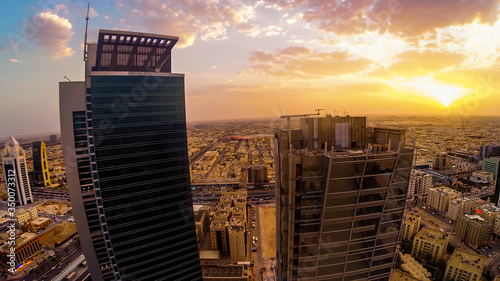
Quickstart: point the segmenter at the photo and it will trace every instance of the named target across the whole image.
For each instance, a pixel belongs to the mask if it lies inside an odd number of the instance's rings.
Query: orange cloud
[[[418,51],[408,51],[397,56],[398,61],[387,68],[380,68],[369,75],[371,76],[382,77],[390,79],[394,77],[408,77],[423,76],[441,71],[447,67],[458,65],[465,59],[464,55],[449,53],[444,53],[429,51],[420,52]]]
[[[357,72],[367,68],[372,62],[366,58],[351,59],[347,52],[326,52],[318,53],[311,48],[294,46],[283,49],[279,49],[274,55],[260,50],[253,51],[247,61],[251,64],[246,67],[242,74],[249,75],[257,75],[274,76],[290,78],[313,79],[318,79],[326,77]]]

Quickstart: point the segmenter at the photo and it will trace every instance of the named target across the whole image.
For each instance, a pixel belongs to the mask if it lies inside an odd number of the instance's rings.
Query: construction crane
[[[84,39],[84,61],[87,61],[88,54],[87,45],[87,35],[88,27],[89,17],[90,3],[89,1],[88,6],[86,20],[85,34]]]

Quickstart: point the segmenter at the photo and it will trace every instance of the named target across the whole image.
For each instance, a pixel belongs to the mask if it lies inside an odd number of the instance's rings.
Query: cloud
[[[249,64],[242,73],[244,75],[254,75],[275,76],[289,78],[312,79],[319,79],[327,77],[358,72],[368,67],[373,62],[364,58],[352,59],[347,52],[323,52],[319,53],[314,50],[307,47],[293,46],[284,49],[280,49],[274,54],[269,53],[261,50],[256,50],[251,53],[247,61]]]
[[[317,28],[322,31],[345,35],[362,33],[366,31],[377,31],[381,33],[387,32],[407,36],[414,36],[452,25],[459,25],[469,23],[480,17],[481,23],[492,24],[497,20],[498,0],[484,0],[480,1],[474,0],[418,0],[351,0],[343,1],[309,0],[286,1],[282,0],[265,0],[265,2],[284,10],[299,9],[304,10],[302,17],[306,22],[317,23]]]
[[[92,7],[90,7],[89,12],[89,18],[95,18],[99,16],[99,13]]]
[[[23,63],[23,62],[17,59],[10,58],[12,59],[8,60],[13,63],[19,63],[19,64]]]
[[[72,56],[74,52],[71,48],[67,46],[71,39],[73,34],[71,23],[67,19],[51,13],[49,12],[43,12],[33,16],[33,22],[39,23],[34,32],[33,38],[37,43],[39,45],[49,49],[54,58],[60,58],[68,56]],[[26,22],[25,25],[34,24],[31,22]]]
[[[255,17],[255,7],[236,0],[232,1],[204,1],[200,0],[188,1],[167,1],[163,2],[155,1],[145,1],[139,2],[130,0],[126,0],[116,7],[121,10],[129,25],[140,26],[150,32],[174,35],[180,37],[178,47],[186,47],[192,45],[199,36],[203,40],[218,40],[225,39],[227,30],[240,28],[248,30],[249,26],[243,25]]]
[[[292,24],[303,18],[303,13],[299,13],[295,14],[292,18],[288,19],[287,18],[287,23],[290,24]]]
[[[2,46],[0,46],[0,51],[5,51],[8,49],[6,47]]]
[[[465,57],[464,55],[451,53],[447,52],[431,51],[430,50],[422,52],[415,50],[402,53],[395,57],[398,61],[386,68],[382,67],[369,75],[382,77],[391,79],[396,76],[403,77],[417,77],[428,75],[442,71],[449,67],[460,65],[464,61]]]

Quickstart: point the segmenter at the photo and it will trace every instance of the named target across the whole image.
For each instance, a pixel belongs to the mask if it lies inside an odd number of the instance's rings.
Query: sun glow
[[[423,96],[438,102],[447,107],[465,97],[473,93],[473,89],[468,89],[455,85],[448,84],[444,82],[436,80],[431,76],[425,76],[427,77],[409,79],[407,78],[396,78],[389,84],[399,91]]]

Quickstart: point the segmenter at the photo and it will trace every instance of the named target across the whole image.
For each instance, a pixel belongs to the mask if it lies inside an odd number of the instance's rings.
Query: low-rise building
[[[450,201],[448,210],[447,215],[447,217],[454,221],[456,221],[458,217],[462,215],[466,212],[468,211],[469,205],[469,199],[465,197],[461,197],[463,198],[457,198]]]
[[[436,263],[442,258],[446,250],[448,243],[448,234],[425,227],[418,232],[414,238],[411,255],[422,259],[426,258],[430,258],[430,262]]]
[[[476,254],[460,249],[455,249],[452,255],[447,264],[446,270],[443,277],[443,281],[479,281],[481,278],[485,260],[484,256]]]
[[[248,266],[244,265],[224,265],[209,264],[205,265],[202,265],[203,281],[220,281],[224,280],[231,281],[246,281],[251,280],[251,274],[249,274]]]
[[[484,171],[474,171],[472,174],[472,176],[485,181],[492,182],[494,181],[495,175],[495,174],[490,172]]]
[[[487,220],[478,215],[463,214],[465,215],[460,216],[457,223],[456,234],[459,237],[466,243],[472,244],[477,247],[478,246],[486,244],[491,238],[492,224],[489,220]]]
[[[389,281],[420,281],[420,279],[411,276],[411,275],[397,269],[395,269],[391,271],[391,275],[390,276]]]
[[[44,217],[40,217],[30,222],[31,229],[34,231],[41,230],[39,229],[44,229],[49,226],[51,222],[50,218]]]
[[[22,233],[16,237],[15,244],[16,245],[14,253],[15,253],[15,268],[21,263],[27,260],[37,254],[42,248],[42,246],[37,235],[33,233]],[[8,245],[8,241],[6,239],[2,239],[2,243],[0,247],[0,263],[4,266],[10,268],[11,266],[7,263],[11,260],[8,256],[11,252],[11,245]]]
[[[35,207],[27,207],[20,209],[16,210],[15,215],[16,219],[17,217],[17,222],[19,226],[23,226],[27,225],[30,221],[35,219],[38,218],[38,209]]]
[[[447,213],[448,211],[450,201],[457,198],[461,196],[461,193],[457,191],[450,188],[444,187],[440,187],[438,188],[431,188],[429,191],[429,198],[427,204],[431,207],[435,209],[444,213]]]
[[[438,171],[443,171],[450,170],[452,167],[452,163],[450,158],[447,152],[442,152],[437,155],[434,161],[434,169]]]
[[[420,215],[415,214],[411,214],[406,217],[406,218],[403,225],[403,234],[402,239],[406,241],[414,241],[412,240],[416,233],[418,233],[420,226],[421,219]]]
[[[391,271],[390,281],[394,278],[398,277],[398,280],[413,280],[406,278],[412,277],[418,280],[425,281],[429,281],[432,276],[430,272],[426,269],[417,261],[409,254],[405,254],[403,255],[400,251],[399,256],[402,263],[400,267],[410,274],[405,273],[401,275],[396,272],[396,276],[393,276]]]

